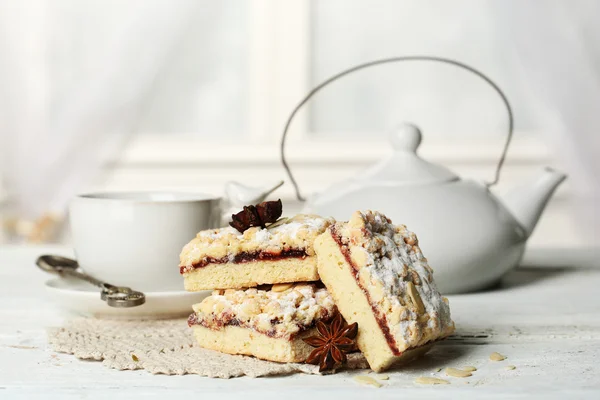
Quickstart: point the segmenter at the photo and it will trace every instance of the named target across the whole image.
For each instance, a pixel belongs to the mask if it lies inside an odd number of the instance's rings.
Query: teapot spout
[[[526,184],[515,189],[502,198],[504,204],[525,230],[528,236],[532,233],[538,221],[540,216],[556,189],[566,178],[565,174],[550,168],[546,167],[543,173],[532,181],[527,182]]]

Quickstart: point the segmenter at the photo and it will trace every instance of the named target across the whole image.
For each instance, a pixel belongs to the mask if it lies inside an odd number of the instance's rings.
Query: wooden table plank
[[[108,398],[115,399],[143,395],[158,397],[193,396],[243,397],[248,399],[283,398],[367,398],[374,396],[383,399],[418,397],[422,399],[445,397],[470,399],[520,397],[559,398],[600,398],[600,301],[597,289],[600,285],[600,268],[554,267],[524,268],[511,272],[496,289],[484,292],[450,297],[451,310],[457,325],[457,334],[434,348],[428,356],[400,370],[389,373],[390,378],[380,389],[359,385],[352,377],[363,373],[349,372],[327,377],[299,375],[273,378],[220,380],[193,376],[155,376],[143,371],[118,371],[107,369],[97,362],[80,361],[69,355],[55,354],[47,347],[45,327],[59,325],[70,317],[54,307],[44,296],[43,283],[49,277],[35,269],[33,262],[38,254],[49,251],[69,255],[69,250],[62,248],[0,248],[0,398]],[[470,378],[448,378],[436,370],[448,366],[459,367],[474,364],[478,369]],[[435,376],[451,380],[451,385],[431,387],[415,384],[414,379],[419,376]],[[488,355],[495,350],[509,357],[503,362],[491,362]],[[506,365],[516,365],[516,370],[507,370]]]

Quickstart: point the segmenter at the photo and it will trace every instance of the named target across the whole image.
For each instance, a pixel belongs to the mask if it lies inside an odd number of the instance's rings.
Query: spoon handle
[[[108,287],[112,286],[93,277],[77,270],[72,269],[68,268],[56,267],[56,271],[61,275],[67,275],[79,279],[86,281],[91,284],[100,288],[104,290]]]
[[[57,274],[61,276],[70,276],[87,282],[102,289],[101,292],[101,300],[105,301],[111,307],[125,308],[138,306],[145,303],[145,294],[127,287],[116,286],[102,281],[80,271],[77,261],[62,256],[46,255],[42,255],[37,259],[36,264],[39,268],[47,272]]]

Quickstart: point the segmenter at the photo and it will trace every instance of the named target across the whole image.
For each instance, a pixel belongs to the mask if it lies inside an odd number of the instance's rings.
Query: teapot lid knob
[[[420,144],[422,139],[422,135],[420,129],[416,125],[408,123],[404,123],[396,127],[390,134],[390,141],[394,149],[398,151],[409,151],[415,153]]]
[[[416,153],[423,137],[418,127],[412,124],[404,123],[394,128],[389,137],[393,150],[391,154],[353,178],[352,177],[353,190],[364,190],[367,197],[369,189],[378,186],[384,188],[392,197],[392,187],[399,186],[433,184],[440,184],[459,180],[459,177],[444,167],[427,161]],[[342,193],[349,186],[344,182]]]

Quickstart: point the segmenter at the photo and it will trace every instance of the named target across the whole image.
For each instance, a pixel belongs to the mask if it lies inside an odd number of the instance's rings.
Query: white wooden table
[[[215,398],[275,399],[354,398],[402,399],[455,398],[472,399],[522,397],[557,398],[600,398],[600,262],[595,265],[593,251],[566,268],[546,266],[522,268],[509,274],[498,288],[487,292],[450,297],[452,314],[457,326],[457,335],[436,347],[429,355],[406,368],[389,374],[391,378],[379,389],[361,385],[352,378],[358,373],[342,373],[328,377],[300,375],[272,378],[219,380],[195,376],[155,376],[143,371],[119,371],[107,369],[97,362],[81,361],[72,356],[63,354],[55,355],[47,346],[45,328],[59,325],[68,317],[45,299],[43,284],[48,277],[33,266],[37,255],[48,252],[70,255],[65,248],[30,248],[0,247],[0,399],[29,398],[131,398],[138,395],[172,398],[187,396],[206,399]],[[446,377],[436,369],[450,366],[474,365],[479,369],[470,378],[449,378],[451,385],[427,386],[415,384],[414,379],[419,376]],[[491,362],[488,357],[494,350],[509,357],[503,362]],[[563,262],[576,259],[563,254]],[[507,370],[507,365],[514,365],[517,369]]]

